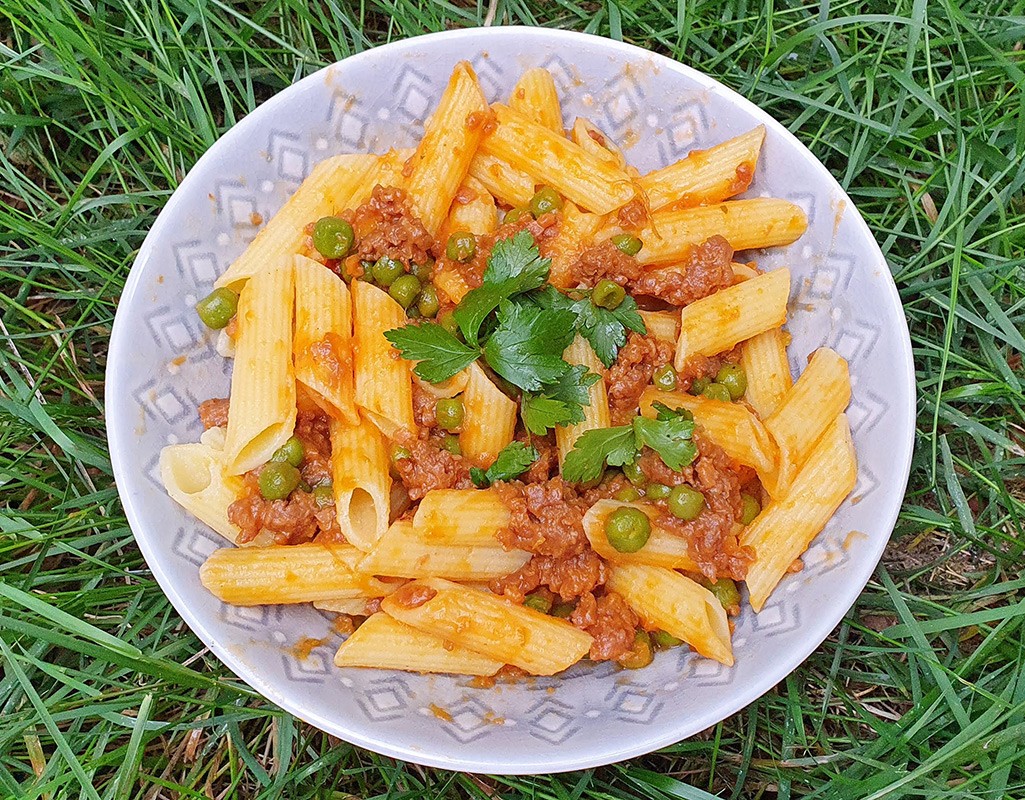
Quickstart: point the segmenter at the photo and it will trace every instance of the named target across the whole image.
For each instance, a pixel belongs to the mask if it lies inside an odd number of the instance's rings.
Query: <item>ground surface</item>
[[[1025,579],[1022,575],[1025,480],[1022,353],[1025,349],[1025,169],[1025,7],[1020,0],[857,2],[608,2],[499,0],[492,21],[567,27],[622,38],[690,63],[737,89],[784,122],[844,183],[879,238],[906,304],[919,379],[918,436],[910,490],[889,551],[866,591],[827,642],[776,690],[705,734],[630,763],[551,778],[470,777],[404,765],[329,739],[264,702],[228,674],[185,628],[146,570],[125,523],[106,459],[102,414],[104,354],[117,299],[141,239],[184,173],[224,130],[268,96],[327,63],[377,44],[431,30],[483,24],[490,9],[469,2],[263,0],[254,2],[6,0],[0,5],[0,683],[0,797],[542,798],[546,800],[651,797],[1019,798],[1025,796]]]

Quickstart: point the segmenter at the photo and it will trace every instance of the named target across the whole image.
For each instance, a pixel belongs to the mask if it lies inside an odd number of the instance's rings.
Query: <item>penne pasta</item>
[[[294,259],[295,281],[295,317],[293,347],[296,381],[305,388],[309,396],[331,417],[353,425],[359,422],[353,397],[354,387],[352,356],[352,308],[349,290],[339,277],[319,263],[298,254]]]
[[[232,378],[225,448],[225,459],[229,473],[238,475],[260,466],[292,435],[296,417],[296,388],[292,357],[294,285],[292,262],[290,257],[282,264],[264,269],[252,277],[243,288],[238,301],[235,365]]]
[[[448,298],[452,304],[458,304],[470,290],[470,286],[458,270],[452,265],[446,264],[436,268],[433,279],[436,288]]]
[[[360,570],[368,574],[404,578],[417,578],[439,576],[454,580],[485,581],[507,575],[521,568],[530,558],[530,553],[518,550],[505,550],[496,540],[489,546],[472,546],[441,544],[423,541],[411,520],[397,520],[386,532],[360,564]]]
[[[575,663],[589,651],[592,637],[568,623],[495,595],[433,577],[410,584],[382,601],[382,610],[403,622],[467,648],[520,668],[533,675],[552,675]]]
[[[785,267],[729,287],[689,304],[681,310],[681,322],[675,357],[675,368],[683,372],[689,359],[695,356],[711,356],[729,350],[740,342],[772,328],[778,327],[785,322],[790,285],[790,273]]]
[[[226,548],[215,551],[200,568],[200,578],[203,585],[222,602],[243,606],[302,603],[339,598],[383,596],[393,590],[390,585],[356,569],[363,553],[350,545],[308,543],[299,545],[274,545],[265,547]]]
[[[603,216],[582,211],[573,202],[566,202],[562,211],[558,236],[551,240],[548,253],[551,263],[549,280],[554,287],[569,288],[577,283],[573,275],[573,266],[583,249],[591,244],[593,238],[603,222]]]
[[[467,547],[494,547],[499,545],[496,535],[510,525],[511,511],[493,489],[484,490],[468,489],[436,489],[427,493],[422,499],[413,519],[413,526],[419,539],[428,545],[451,545]]]
[[[641,503],[627,503],[614,500],[600,500],[589,508],[583,519],[583,527],[591,546],[601,557],[614,564],[640,564],[698,572],[699,567],[689,553],[687,542],[683,537],[658,525],[658,513],[656,507]],[[651,524],[651,532],[647,541],[640,549],[632,553],[621,552],[612,547],[605,532],[605,526],[608,516],[621,507],[637,508],[647,515]]]
[[[760,272],[749,264],[745,264],[734,262],[730,264],[733,272],[733,284],[739,283],[749,279],[754,278],[761,274]]]
[[[172,445],[162,448],[159,459],[159,469],[162,483],[172,499],[209,527],[229,541],[235,543],[240,529],[229,520],[227,512],[229,506],[241,495],[243,486],[241,477],[230,475],[226,469],[222,451],[202,442]],[[221,429],[212,429],[222,434]]]
[[[483,676],[493,675],[503,666],[502,662],[452,643],[443,638],[410,626],[384,613],[379,612],[369,617],[340,646],[334,658],[337,667],[367,667],[383,669],[399,669],[423,673],[450,673]]]
[[[405,188],[407,181],[404,171],[408,160],[412,157],[414,150],[409,148],[399,149],[392,148],[382,155],[378,157],[348,202],[347,207],[355,208],[369,201],[374,188],[379,185],[385,187]]]
[[[374,155],[340,155],[326,159],[315,166],[299,188],[271,218],[245,250],[217,280],[214,286],[230,288],[237,292],[248,279],[268,266],[286,262],[290,257],[300,252],[306,238],[305,225],[322,217],[334,214],[351,205],[351,198],[377,161]]]
[[[610,139],[588,120],[578,117],[575,121],[571,132],[572,140],[598,159],[605,161],[625,171],[630,174],[630,169],[622,152]]]
[[[451,234],[458,231],[465,231],[479,237],[494,232],[498,224],[498,213],[494,199],[483,184],[468,174],[452,203],[439,240],[446,241]]]
[[[751,182],[765,134],[764,126],[760,125],[750,131],[706,150],[691,151],[685,158],[641,177],[638,183],[646,194],[652,211],[670,204],[694,206],[718,203],[746,190]]]
[[[534,178],[521,169],[515,167],[506,160],[489,153],[478,150],[470,165],[469,174],[483,185],[493,197],[507,205],[515,207],[524,207],[529,203],[535,191]]]
[[[383,437],[378,428],[363,416],[355,427],[339,420],[331,420],[330,433],[332,452],[332,483],[335,508],[340,528],[349,543],[363,550],[370,550],[384,534],[388,527],[390,514],[392,482],[389,470],[389,457]]]
[[[661,567],[638,564],[626,564],[613,567],[605,588],[621,595],[646,624],[662,630],[684,641],[701,655],[729,666],[734,663],[728,622],[724,608],[712,593],[694,581],[674,571]]]
[[[382,289],[363,281],[354,281],[351,286],[354,320],[354,346],[355,402],[390,440],[402,433],[414,434],[416,430],[412,404],[411,364],[398,356],[384,335],[386,331],[401,327],[408,322],[403,308]]]
[[[370,616],[368,605],[373,598],[335,598],[327,600],[320,600],[312,602],[315,609],[324,611],[352,616]],[[401,583],[396,583],[394,588],[398,588]]]
[[[563,135],[562,113],[558,94],[551,74],[545,68],[533,68],[525,71],[515,85],[509,99],[509,107],[522,114],[533,122],[559,135]]]
[[[584,419],[578,423],[556,427],[555,432],[560,466],[582,433],[592,430],[611,427],[611,418],[605,381],[600,379],[592,383],[587,390],[589,403],[582,408]],[[564,360],[570,364],[585,366],[589,372],[602,377],[605,371],[603,365],[594,352],[589,342],[578,333],[563,354]]]
[[[675,263],[686,260],[691,248],[716,235],[724,237],[736,251],[790,244],[802,235],[807,227],[807,217],[799,207],[787,201],[771,198],[754,198],[674,211],[664,210],[652,214],[648,225],[639,235],[645,244],[637,256],[639,262],[645,264]]]
[[[652,404],[659,402],[671,408],[685,408],[693,414],[696,425],[731,458],[740,463],[755,469],[764,487],[772,494],[776,491],[778,451],[774,441],[756,415],[740,403],[726,402],[680,392],[666,392],[653,387],[647,387],[640,398],[640,411],[645,416],[653,418],[658,414]]]
[[[792,385],[792,378],[786,352],[783,329],[779,328],[772,328],[745,341],[742,346],[740,363],[745,372],[747,380],[747,387],[744,398],[763,419],[767,418],[777,409]]]
[[[648,335],[665,342],[675,345],[679,336],[680,324],[680,311],[648,311],[640,310],[639,313],[644,321]]]
[[[575,143],[531,121],[521,114],[501,104],[493,104],[493,108],[499,125],[481,143],[481,150],[503,159],[532,177],[535,182],[549,185],[584,209],[601,214],[612,212],[629,201],[635,196],[635,188],[626,172],[592,155]]]
[[[417,385],[418,389],[435,398],[452,398],[464,391],[469,381],[469,368],[461,371],[447,380],[434,384],[420,378],[414,372],[413,380]]]
[[[464,418],[459,437],[462,453],[473,465],[483,468],[489,467],[504,447],[513,441],[517,420],[518,404],[502,392],[491,380],[478,363],[474,362],[468,369],[469,376],[463,396]]]
[[[766,418],[765,426],[780,447],[780,480],[782,489],[791,481],[826,428],[848,405],[851,395],[850,379],[847,362],[834,351],[822,347],[813,354],[807,367],[773,413]]]
[[[436,110],[426,124],[424,134],[404,173],[408,176],[406,187],[415,209],[426,229],[432,234],[437,233],[461,184],[466,176],[484,130],[487,104],[471,65],[464,61],[457,64]]]
[[[847,418],[841,413],[831,422],[782,498],[769,503],[743,532],[741,543],[752,548],[757,555],[746,576],[752,606],[756,612],[761,610],[770,594],[793,563],[808,547],[852,490],[857,479],[857,464]]]

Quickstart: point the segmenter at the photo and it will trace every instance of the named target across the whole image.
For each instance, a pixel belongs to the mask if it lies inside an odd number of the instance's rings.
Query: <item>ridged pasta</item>
[[[589,404],[583,407],[584,418],[582,422],[555,428],[556,441],[559,453],[560,467],[578,439],[586,431],[611,427],[611,420],[606,385],[602,378],[588,386],[588,398]],[[563,354],[564,360],[569,364],[585,366],[590,373],[603,376],[605,371],[603,365],[594,352],[589,342],[578,333]]]
[[[464,418],[459,439],[463,456],[476,466],[483,468],[489,467],[503,448],[513,440],[517,421],[518,404],[503,393],[490,379],[479,364],[475,362],[468,367],[469,378],[462,396]]]
[[[392,481],[389,470],[389,456],[382,434],[374,424],[361,415],[358,424],[354,426],[339,420],[331,420],[330,433],[332,452],[332,477],[335,508],[341,531],[350,543],[363,550],[369,550],[384,535],[389,523]]]
[[[744,398],[764,420],[777,409],[793,383],[784,342],[784,334],[781,328],[772,328],[745,341],[742,346],[740,363],[745,372],[747,380],[747,387]]]
[[[557,91],[551,74],[545,68],[533,68],[525,71],[515,85],[509,97],[509,107],[524,115],[534,122],[559,135],[563,135],[563,127],[561,107]]]

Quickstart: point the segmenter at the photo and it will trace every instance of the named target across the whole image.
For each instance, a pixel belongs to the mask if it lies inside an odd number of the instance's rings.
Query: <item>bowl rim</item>
[[[157,584],[187,625],[230,671],[271,703],[322,730],[380,754],[436,768],[495,774],[541,774],[591,768],[649,753],[694,735],[746,707],[794,671],[826,638],[847,613],[870,579],[895,526],[909,479],[915,431],[916,386],[910,336],[896,284],[888,267],[882,277],[888,310],[899,322],[890,332],[900,340],[900,361],[894,364],[893,378],[906,383],[906,401],[890,411],[900,416],[904,437],[893,444],[893,479],[900,481],[900,499],[879,518],[886,533],[870,540],[858,559],[864,580],[842,582],[832,607],[802,626],[806,633],[790,658],[764,671],[764,679],[740,688],[710,714],[682,717],[679,722],[635,730],[635,735],[582,756],[561,759],[556,746],[541,760],[496,753],[472,744],[461,745],[467,754],[452,757],[422,749],[394,744],[370,731],[359,732],[345,719],[333,718],[293,700],[218,641],[218,637],[195,617],[167,571],[149,532],[153,526],[129,490],[132,469],[127,454],[135,449],[130,434],[131,424],[109,420],[132,420],[134,398],[122,390],[122,364],[132,345],[126,321],[140,291],[143,273],[184,197],[183,189],[197,182],[221,150],[263,123],[299,87],[324,80],[330,70],[392,56],[422,47],[448,46],[478,49],[490,39],[546,37],[569,45],[586,43],[632,59],[646,59],[721,95],[806,154],[825,186],[844,200],[857,228],[873,245],[880,264],[887,265],[879,245],[857,207],[830,172],[782,123],[734,90],[690,66],[632,44],[577,31],[525,26],[469,27],[414,36],[374,47],[324,67],[275,94],[222,134],[193,165],[160,212],[137,253],[118,304],[111,333],[105,377],[105,418],[113,475],[132,533]]]

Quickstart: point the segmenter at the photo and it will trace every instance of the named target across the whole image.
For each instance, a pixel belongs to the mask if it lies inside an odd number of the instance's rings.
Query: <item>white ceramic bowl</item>
[[[422,764],[478,772],[517,773],[553,772],[601,765],[652,751],[707,728],[759,697],[795,668],[834,628],[867,582],[893,527],[904,493],[912,449],[914,386],[910,344],[902,309],[887,264],[861,216],[830,174],[787,130],[739,95],[686,66],[632,46],[582,34],[547,29],[495,28],[454,31],[411,39],[364,52],[310,76],[272,98],[230,130],[200,159],[160,214],[131,271],[118,309],[110,348],[106,391],[109,440],[116,480],[134,534],[155,577],[184,620],[229,668],[273,703],[330,733],[375,751]],[[335,153],[377,151],[414,144],[456,61],[471,60],[490,99],[505,98],[522,69],[539,65],[550,69],[561,91],[567,121],[585,115],[619,142],[633,141],[626,154],[641,171],[655,168],[763,123],[768,132],[750,196],[774,195],[802,205],[811,224],[797,244],[756,256],[765,268],[786,264],[794,273],[790,352],[795,373],[817,346],[832,346],[850,361],[854,396],[849,411],[860,464],[856,489],[806,554],[804,572],[785,578],[759,616],[745,608],[734,635],[736,666],[732,670],[679,649],[662,653],[643,671],[619,671],[608,664],[575,667],[560,677],[476,690],[463,678],[335,668],[331,660],[339,639],[331,634],[329,618],[308,607],[235,608],[218,603],[199,583],[198,566],[222,541],[166,497],[157,474],[158,452],[167,443],[197,440],[202,429],[195,410],[200,400],[228,394],[230,363],[220,357],[191,307],[255,234],[254,213],[266,219],[284,202],[317,160]],[[289,648],[305,635],[330,640],[302,661]]]

